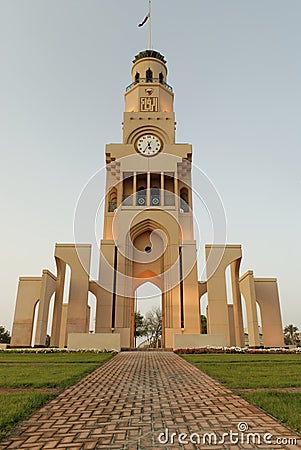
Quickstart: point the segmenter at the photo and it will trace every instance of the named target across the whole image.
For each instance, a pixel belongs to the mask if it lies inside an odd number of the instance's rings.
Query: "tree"
[[[48,347],[46,348],[50,347],[50,344],[51,336],[47,334],[46,337],[45,347]]]
[[[0,343],[10,343],[10,334],[8,330],[6,330],[4,326],[0,326]]]
[[[296,345],[298,342],[298,337],[297,335],[298,327],[297,327],[292,324],[288,324],[284,329],[284,340],[286,345]]]
[[[144,322],[145,331],[148,338],[150,347],[153,348],[157,348],[161,346],[162,332],[162,313],[160,308],[154,307],[151,311],[147,312]]]
[[[146,336],[147,334],[145,327],[143,314],[142,316],[139,310],[138,312],[135,312],[135,325],[134,323],[135,329],[134,335],[135,337],[135,347],[136,345],[136,339],[137,337]]]
[[[201,328],[202,334],[207,334],[207,319],[205,315],[201,315]]]

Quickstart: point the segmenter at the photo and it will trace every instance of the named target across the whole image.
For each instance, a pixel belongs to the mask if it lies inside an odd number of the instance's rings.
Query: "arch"
[[[142,230],[135,238],[132,243],[133,245],[133,262],[132,267],[133,283],[136,287],[136,279],[138,279],[138,285],[140,280],[141,279],[152,279],[156,278],[161,281],[164,262],[164,257],[167,246],[167,243],[164,235],[160,229],[151,230],[151,229]],[[160,289],[163,286],[159,285]]]
[[[136,72],[135,77],[135,82],[138,83],[139,83],[140,79],[140,73],[138,72]]]
[[[71,269],[69,265],[69,264],[66,263],[65,274],[64,286],[63,299],[63,304],[68,304],[69,302],[70,291],[71,277]]]
[[[108,196],[108,212],[114,212],[117,207],[117,189],[114,187],[109,191]]]
[[[182,187],[180,190],[180,207],[183,212],[189,212],[189,195],[188,190],[186,187]]]
[[[245,302],[247,323],[248,337],[248,342],[250,347],[259,347],[260,343],[258,325],[257,309],[256,304],[256,296],[254,280],[252,271],[247,271],[240,279],[240,290]]]
[[[240,261],[242,257],[241,245],[207,245],[205,246],[206,256],[207,286],[208,286],[208,309],[210,333],[215,334],[224,334],[227,345],[231,345],[231,340],[235,338],[236,345],[241,345],[240,343],[243,339],[243,335],[241,316],[240,311],[241,307],[240,300],[239,281],[238,274]],[[226,271],[227,265],[231,265],[232,271],[232,286],[233,304],[230,318],[227,300]],[[235,335],[230,333],[233,322],[235,329]]]
[[[245,345],[252,347],[258,347],[263,345],[263,339],[260,305],[255,301],[255,314],[253,308],[253,315],[252,315],[250,303],[250,299],[243,297],[247,293],[241,294],[242,306],[242,316],[245,339]]]
[[[140,312],[145,319],[148,314],[153,312],[155,309],[160,311],[162,317],[163,304],[163,298],[162,291],[157,285],[152,282],[147,281],[143,283],[135,289],[134,297],[135,299],[134,312]],[[134,342],[137,344],[134,346],[138,346],[143,341],[143,337],[142,339],[135,338],[135,323],[133,328],[134,334]],[[148,346],[151,346],[153,344],[160,344],[159,347],[163,346],[162,345],[162,336],[160,342],[151,342],[150,336],[149,334],[148,339]],[[163,332],[162,321],[161,323],[161,337]]]
[[[146,82],[153,82],[153,73],[151,69],[149,67],[146,72]]]
[[[71,333],[87,333],[87,310],[91,253],[91,244],[56,244],[55,249],[55,254],[58,270],[58,281],[54,311],[53,329],[52,340],[52,345],[64,347],[67,343],[67,336]],[[66,287],[64,296],[65,273],[66,265],[70,265],[71,273],[69,287]]]
[[[89,321],[88,328],[90,333],[94,333],[95,332],[96,324],[96,314],[97,302],[97,298],[95,294],[90,291],[89,290],[88,297],[88,307],[90,308],[89,313]]]
[[[161,71],[159,74],[159,82],[162,83],[164,82],[164,75]]]
[[[263,345],[266,347],[280,347],[284,345],[283,336],[283,330],[278,290],[277,279],[273,278],[254,278],[256,301],[259,304],[261,317],[261,322],[263,338]]]
[[[207,312],[208,304],[208,294],[207,292],[203,294],[200,299],[200,306],[201,324],[201,328],[202,334],[208,334],[208,310]],[[202,317],[203,315],[206,319],[207,331],[206,333],[203,331],[206,331],[202,329]]]
[[[19,346],[29,347],[32,345],[41,346],[45,346],[48,315],[49,311],[49,305],[50,299],[56,289],[57,279],[50,271],[44,269],[41,277],[20,277],[19,282],[17,298],[11,342],[11,347]],[[39,302],[39,306],[37,308],[37,302]]]
[[[136,215],[132,223],[129,231],[129,235],[132,242],[134,241],[135,237],[142,233],[144,231],[149,230],[153,231],[155,230],[159,230],[163,231],[169,241],[178,239],[172,243],[179,245],[182,241],[182,236],[181,229],[178,223],[173,216],[163,211],[151,210],[147,209],[140,213]],[[164,214],[166,216],[167,220],[164,221],[165,225],[164,225],[156,219],[160,217]]]
[[[48,312],[47,329],[47,333],[50,337],[51,336],[53,320],[54,307],[55,299],[55,292],[54,292],[51,297],[49,304]]]
[[[232,286],[231,267],[229,264],[225,269],[226,290],[227,292],[227,301],[228,305],[233,305],[233,297]]]
[[[258,330],[259,334],[260,346],[263,346],[263,338],[264,340],[263,331],[262,321],[261,312],[261,307],[259,302],[257,300],[256,303],[257,314],[258,322]]]
[[[139,137],[144,133],[149,134],[156,134],[161,141],[166,144],[172,144],[171,138],[169,134],[163,129],[155,125],[149,124],[148,125],[144,125],[134,129],[128,136],[126,142],[126,143],[130,144],[134,144]]]
[[[36,336],[37,327],[39,310],[40,304],[40,300],[37,300],[35,304],[34,303],[32,322],[31,335],[30,346],[33,347],[35,346]]]

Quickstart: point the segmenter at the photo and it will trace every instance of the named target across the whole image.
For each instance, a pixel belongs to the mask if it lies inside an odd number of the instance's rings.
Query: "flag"
[[[150,14],[148,13],[146,17],[144,19],[139,25],[138,23],[138,27],[142,27],[148,20],[150,18]]]

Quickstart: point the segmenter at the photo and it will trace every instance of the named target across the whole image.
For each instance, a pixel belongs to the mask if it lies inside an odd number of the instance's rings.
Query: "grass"
[[[49,388],[61,389],[70,386],[95,369],[110,359],[114,355],[110,353],[96,353],[92,352],[78,353],[60,353],[48,354],[14,353],[4,352],[0,354],[0,389],[27,389],[27,392],[0,392],[0,438],[3,438],[8,431],[19,422],[27,418],[31,413],[56,396],[59,391],[53,392],[39,392],[38,389]]]
[[[228,387],[236,389],[255,388],[284,388],[301,387],[301,355],[230,355],[225,354],[221,355],[183,355],[183,358],[197,366],[200,369],[211,376],[217,378]]]
[[[71,352],[65,353],[61,352],[51,353],[32,353],[10,352],[0,352],[0,363],[18,363],[16,364],[25,363],[27,364],[32,363],[36,364],[41,363],[58,363],[56,364],[68,363],[72,364],[79,363],[98,363],[104,359],[106,360],[111,357],[110,353],[81,352]]]
[[[301,355],[238,355],[220,354],[218,355],[181,355],[184,359],[193,364],[198,368],[209,375],[217,379],[229,388],[241,390],[246,389],[254,389],[254,392],[240,392],[239,394],[252,403],[266,411],[288,426],[300,432],[301,430],[301,418],[300,414],[301,406],[301,392],[289,392],[277,391],[277,389],[286,388],[301,388]],[[260,388],[267,389],[263,391],[255,391]]]
[[[282,422],[286,424],[291,428],[301,432],[301,420],[300,416],[301,406],[301,393],[265,391],[266,392],[253,392],[241,394],[245,399],[268,412]]]
[[[55,396],[55,394],[43,393],[29,392],[23,393],[0,393],[0,438],[4,437],[7,432],[14,426],[19,422],[27,418],[31,413],[39,408],[48,401]]]
[[[0,388],[65,388],[77,382],[81,378],[95,369],[100,365],[95,363],[83,364],[48,364],[46,363],[37,365],[35,364],[28,365],[24,364],[20,365],[0,365]]]

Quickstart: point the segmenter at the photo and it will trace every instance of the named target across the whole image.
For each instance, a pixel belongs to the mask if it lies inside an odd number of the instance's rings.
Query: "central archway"
[[[163,297],[162,292],[154,283],[147,281],[140,285],[139,285],[135,291],[134,302],[134,322],[131,327],[133,335],[132,340],[134,347],[150,347],[152,346],[156,348],[163,346],[163,321],[162,312],[163,308],[162,301]],[[148,335],[142,336],[140,335],[141,331],[139,320],[142,316],[144,321],[150,322],[151,316],[154,320],[154,325],[158,326],[153,331],[152,335],[150,328]],[[159,323],[160,317],[161,319],[161,323]]]

